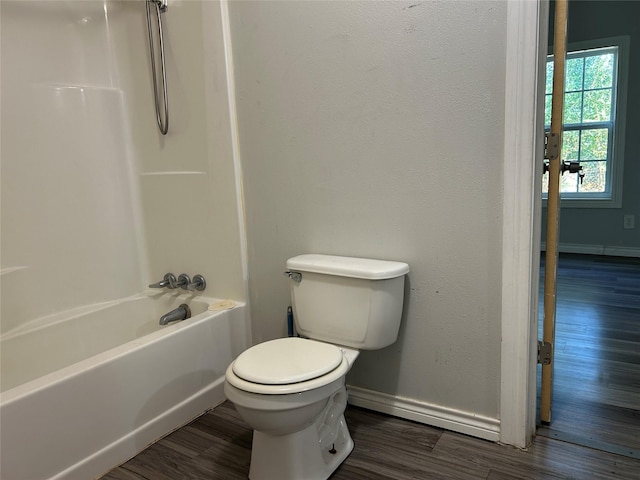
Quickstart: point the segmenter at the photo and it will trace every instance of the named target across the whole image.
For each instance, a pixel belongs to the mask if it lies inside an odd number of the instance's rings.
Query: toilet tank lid
[[[294,271],[316,273],[373,280],[381,280],[393,278],[401,276],[409,272],[409,265],[403,262],[390,261],[370,259],[319,254],[304,254],[289,259],[286,263],[287,268]]]

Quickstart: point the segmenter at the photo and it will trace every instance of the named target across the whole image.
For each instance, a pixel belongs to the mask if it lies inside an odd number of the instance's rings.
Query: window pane
[[[566,172],[561,176],[560,185],[560,191],[566,193],[577,193],[577,185],[578,183],[577,178],[577,174],[571,174]]]
[[[584,99],[583,120],[584,122],[605,121],[609,121],[611,116],[611,96],[612,92],[609,88],[604,90],[588,91],[584,92]]]
[[[585,72],[584,89],[590,89],[612,87],[613,79],[614,57],[613,53],[605,54],[588,57],[585,60]]]
[[[584,162],[582,163],[584,175],[583,184],[578,186],[580,192],[605,192],[606,188],[606,167],[607,169],[606,161],[599,161],[595,162]],[[576,174],[571,176],[577,176]]]
[[[578,91],[583,89],[583,80],[584,58],[575,58],[566,60],[565,81],[565,91]]]
[[[606,160],[608,152],[608,136],[609,132],[608,129],[593,129],[591,130],[583,130],[581,136],[581,140],[580,161],[589,160]]]
[[[553,69],[553,61],[549,61],[547,62],[546,71],[546,84],[545,93],[547,94],[551,94],[552,92],[553,76],[554,67]]]
[[[565,124],[576,124],[581,122],[582,94],[580,91],[575,93],[566,93],[564,100],[564,111],[563,115]]]
[[[563,134],[561,158],[566,161],[578,161],[579,157],[579,140],[580,132],[577,130],[573,130],[569,131],[564,131]]]
[[[546,95],[545,98],[545,120],[544,118],[545,125],[550,125],[551,121],[552,101],[552,96],[550,95]]]
[[[563,116],[563,141],[561,157],[562,162],[580,162],[586,175],[581,185],[577,174],[566,173],[560,177],[560,190],[566,200],[569,193],[571,198],[592,198],[603,199],[612,191],[612,145],[617,120],[614,116],[616,99],[617,71],[619,67],[618,47],[605,45],[593,48],[573,51],[568,54],[565,66],[565,84]],[[545,126],[548,130],[551,121],[553,78],[553,55],[547,56],[545,83],[545,109],[544,116]],[[544,174],[542,180],[542,191],[548,193],[549,174]]]

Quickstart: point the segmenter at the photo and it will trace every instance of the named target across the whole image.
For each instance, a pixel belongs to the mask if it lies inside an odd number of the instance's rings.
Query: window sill
[[[561,199],[560,204],[560,208],[585,208],[589,209],[602,208],[621,208],[621,202],[616,199]],[[543,196],[542,203],[542,207],[547,209],[547,198]]]

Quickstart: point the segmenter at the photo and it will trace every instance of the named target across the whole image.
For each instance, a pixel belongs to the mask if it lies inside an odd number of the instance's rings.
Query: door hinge
[[[552,344],[548,342],[538,341],[538,355],[537,364],[548,365],[552,363]]]
[[[545,145],[544,158],[550,160],[554,160],[558,158],[559,154],[559,145],[560,137],[557,133],[547,132],[545,135]]]

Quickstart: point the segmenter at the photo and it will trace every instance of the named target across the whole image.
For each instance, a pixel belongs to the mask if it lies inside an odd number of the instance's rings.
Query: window
[[[581,162],[585,176],[582,185],[577,174],[564,173],[560,186],[563,200],[575,200],[571,206],[617,206],[620,194],[624,129],[623,119],[626,78],[625,45],[627,38],[620,37],[587,44],[569,45],[565,70],[565,92],[564,96],[562,161]],[[545,128],[549,130],[551,118],[551,98],[553,75],[553,55],[547,58],[545,98]],[[548,185],[548,172],[543,177],[543,197],[546,197]]]

